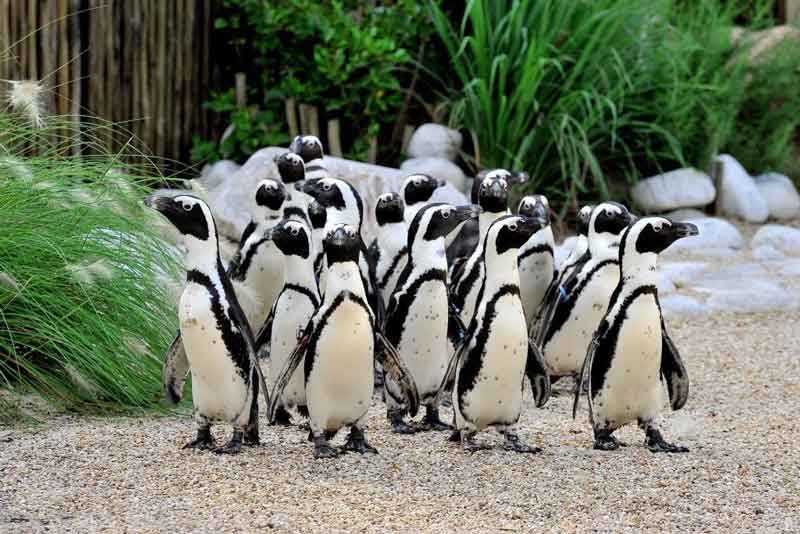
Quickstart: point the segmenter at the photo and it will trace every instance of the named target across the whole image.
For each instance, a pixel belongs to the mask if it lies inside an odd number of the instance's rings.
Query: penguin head
[[[284,219],[271,230],[271,234],[272,240],[278,249],[286,256],[297,256],[301,258],[309,258],[311,246],[310,232],[306,224],[297,220]]]
[[[302,158],[297,154],[293,152],[286,152],[277,157],[275,161],[280,177],[284,184],[291,184],[305,180],[305,165]]]
[[[255,200],[256,212],[260,220],[256,222],[261,222],[270,216],[275,215],[280,211],[286,200],[288,195],[284,184],[279,181],[271,179],[266,179],[259,182],[256,187]]]
[[[482,210],[477,206],[470,205],[455,207],[446,203],[433,203],[425,206],[417,212],[409,228],[409,243],[414,243],[420,234],[425,241],[431,241],[445,237],[469,219],[476,218]]]
[[[505,169],[493,169],[491,170],[482,170],[474,178],[470,194],[470,201],[474,204],[479,204],[480,192],[483,181],[488,178],[493,180],[498,179],[504,179],[508,185],[513,185],[527,181],[528,173],[513,173]]]
[[[303,136],[296,136],[291,143],[289,147],[290,151],[295,153],[301,157],[304,163],[308,163],[313,160],[323,158],[323,150],[321,141],[318,137],[311,135],[305,135]]]
[[[547,198],[543,195],[533,195],[529,196],[525,196],[520,202],[518,209],[518,215],[535,218],[540,220],[545,227],[549,222],[549,204]]]
[[[192,195],[178,195],[173,197],[157,195],[152,195],[144,200],[145,205],[160,213],[168,219],[179,232],[185,246],[190,250],[203,244],[213,245],[216,249],[216,227],[209,206],[202,200]]]
[[[323,229],[327,220],[327,214],[325,208],[318,202],[315,200],[308,205],[308,212],[311,224],[313,229]]]
[[[428,203],[437,189],[445,185],[445,181],[437,180],[430,176],[425,174],[412,174],[404,179],[401,189],[406,206],[412,206],[419,203]]]
[[[639,219],[625,230],[620,248],[620,258],[622,262],[626,256],[648,254],[659,254],[679,239],[698,235],[699,231],[696,225],[686,222],[675,222],[663,217],[645,217]]]
[[[608,249],[616,249],[619,245],[622,231],[637,219],[624,205],[614,202],[605,202],[596,206],[593,210],[590,219],[588,235],[590,249],[592,256],[599,257],[607,253]]]
[[[329,267],[338,262],[358,262],[361,241],[358,232],[352,225],[341,224],[333,227],[326,235],[323,242],[323,246]]]
[[[527,242],[530,237],[544,226],[544,222],[540,219],[518,215],[508,215],[501,217],[491,224],[487,233],[486,244],[487,257],[494,255],[498,256],[504,254],[509,251],[514,251],[515,256],[517,249]]]
[[[578,213],[576,222],[577,226],[577,231],[578,235],[588,236],[588,233],[590,220],[591,216],[594,206],[590,205],[584,205]]]
[[[504,213],[508,208],[508,182],[505,176],[509,175],[508,171],[502,170],[489,172],[480,184],[478,196],[478,205],[482,208],[484,212],[497,213]]]
[[[360,196],[356,190],[347,182],[343,180],[334,178],[323,178],[316,180],[308,180],[304,182],[302,190],[313,197],[321,206],[328,210],[347,211],[353,210],[355,218],[357,215],[359,222],[363,214],[363,209]]]
[[[380,195],[377,199],[375,209],[375,215],[378,226],[382,226],[386,224],[403,222],[404,218],[404,205],[402,199],[398,193],[391,192]]]

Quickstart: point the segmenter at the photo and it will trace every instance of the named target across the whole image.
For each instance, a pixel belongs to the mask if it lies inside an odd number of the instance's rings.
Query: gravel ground
[[[639,429],[625,428],[617,433],[629,446],[613,453],[593,451],[585,415],[574,421],[570,418],[571,397],[564,391],[539,411],[528,402],[522,418],[521,437],[545,448],[541,455],[522,455],[496,450],[468,454],[446,441],[445,433],[428,433],[405,437],[389,433],[379,402],[372,408],[367,436],[382,454],[375,456],[348,455],[332,461],[314,461],[304,433],[295,429],[262,428],[263,445],[231,458],[179,450],[194,432],[191,417],[93,418],[51,417],[39,426],[0,431],[0,531],[248,531],[273,529],[281,531],[486,531],[522,531],[535,528],[552,531],[799,531],[800,522],[800,430],[795,420],[800,405],[798,315],[772,314],[743,316],[718,316],[697,322],[671,324],[672,335],[689,367],[693,388],[686,408],[665,418],[667,436],[691,447],[688,455],[655,455],[643,448]],[[485,431],[481,438],[500,445],[499,435]]]

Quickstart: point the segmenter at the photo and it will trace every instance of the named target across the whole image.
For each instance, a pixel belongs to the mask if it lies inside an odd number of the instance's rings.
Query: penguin
[[[407,262],[408,256],[407,242],[408,234],[408,227],[404,218],[404,205],[399,193],[384,193],[377,198],[375,209],[375,216],[377,225],[376,236],[369,248],[372,263],[375,268],[375,277],[379,289],[385,302],[388,302],[395,288],[397,281]]]
[[[364,424],[373,393],[373,372],[374,358],[378,357],[389,375],[400,385],[412,412],[416,412],[420,400],[410,373],[394,349],[376,327],[375,318],[367,302],[358,262],[361,249],[361,238],[355,226],[342,224],[331,228],[324,241],[328,273],[327,286],[322,303],[313,316],[292,353],[278,376],[272,395],[277,400],[269,406],[269,419],[274,422],[284,392],[300,362],[304,362],[304,373],[307,405],[315,458],[334,458],[342,452],[332,447],[328,441],[344,426],[350,426],[350,433],[342,450],[362,453],[377,453],[376,449],[367,443],[364,433]]]
[[[259,443],[258,422],[258,393],[260,387],[269,406],[269,398],[256,359],[254,342],[250,326],[238,302],[233,287],[220,259],[217,229],[209,207],[201,199],[188,195],[179,195],[171,198],[165,196],[147,197],[145,204],[165,216],[179,231],[187,251],[185,262],[187,273],[187,283],[180,299],[179,309],[180,333],[185,348],[186,364],[192,375],[192,393],[197,429],[197,438],[186,444],[183,449],[213,449],[216,453],[234,454],[240,451],[242,444],[254,445]],[[223,421],[232,425],[233,431],[230,441],[222,447],[215,448],[211,428],[212,422]]]
[[[290,198],[299,203],[299,207],[307,217],[307,207],[314,199],[303,191],[303,186],[306,179],[305,165],[301,157],[297,154],[293,152],[286,152],[274,158],[281,181],[286,185]]]
[[[575,269],[580,267],[589,260],[588,241],[587,237],[589,222],[593,206],[587,205],[582,207],[578,214],[576,227],[577,235],[574,245],[567,257],[559,268],[547,289],[530,327],[531,336],[540,344],[543,334],[542,325],[550,322],[556,301],[559,294],[558,290],[569,277]]]
[[[554,307],[550,321],[542,326],[541,348],[551,376],[555,377],[574,376],[578,375],[591,339],[607,308],[610,297],[619,280],[618,250],[621,232],[636,219],[623,205],[613,202],[605,202],[595,207],[591,215],[588,238],[590,258],[580,269],[576,269],[559,289],[559,295]]]
[[[542,195],[524,196],[518,207],[518,215],[540,218],[547,223],[531,237],[519,250],[518,260],[520,281],[520,291],[527,323],[531,325],[542,302],[549,286],[555,276],[554,247],[554,237],[549,215],[549,205],[546,197]]]
[[[250,325],[259,325],[264,322],[283,283],[283,263],[269,237],[270,229],[281,219],[287,196],[286,187],[280,182],[269,178],[258,183],[251,208],[251,220],[242,233],[238,251],[227,268],[227,272],[236,293],[242,303],[247,302],[251,305],[242,308]],[[174,404],[179,402],[184,381],[189,371],[188,362],[179,330],[166,353],[162,379],[168,401]]]
[[[314,199],[308,206],[308,213],[312,230],[312,245],[314,271],[318,281],[324,264],[324,254],[323,245],[324,231],[327,219],[326,209]]]
[[[330,177],[328,170],[324,162],[324,154],[322,144],[318,137],[311,135],[295,136],[288,149],[300,156],[305,166],[306,179],[311,180],[315,180]]]
[[[278,373],[284,366],[296,344],[299,334],[303,332],[309,321],[320,304],[320,297],[313,265],[311,260],[312,246],[311,229],[303,222],[284,218],[271,232],[271,238],[281,255],[285,265],[283,286],[273,306],[269,316],[256,338],[257,353],[262,367],[268,360],[272,382],[270,386],[274,387],[274,381]],[[307,414],[306,407],[305,387],[302,374],[298,369],[293,375],[283,392],[282,397],[274,402],[280,403],[276,409],[275,422],[284,426],[290,424],[290,415],[287,409],[296,408],[302,414]]]
[[[467,326],[470,322],[474,312],[478,294],[482,284],[484,272],[483,253],[482,247],[490,225],[495,221],[508,214],[508,184],[501,174],[509,171],[490,173],[484,178],[479,194],[479,206],[483,209],[478,219],[480,242],[467,260],[452,267],[450,274],[453,290],[451,294],[454,307],[458,310],[461,321]]]
[[[437,180],[430,176],[425,174],[413,174],[406,177],[401,186],[401,191],[405,205],[404,217],[407,225],[410,225],[418,211],[423,207],[430,202],[436,190],[444,186],[445,182],[441,180]]]
[[[506,450],[533,454],[542,450],[521,441],[515,430],[522,408],[523,381],[526,376],[530,381],[536,405],[541,408],[550,396],[550,382],[541,354],[528,337],[525,316],[519,290],[518,249],[538,230],[546,224],[546,220],[507,214],[491,224],[481,249],[486,273],[477,302],[476,311],[469,325],[466,340],[451,361],[440,391],[446,391],[448,382],[454,380],[452,399],[455,415],[456,430],[451,437],[451,441],[459,441],[465,450],[472,452],[487,447],[474,441],[475,434],[489,426],[496,426],[504,436]]]
[[[690,223],[673,222],[662,217],[647,217],[638,220],[624,231],[619,250],[619,281],[609,301],[608,308],[595,332],[582,366],[579,383],[588,382],[589,415],[594,435],[594,449],[616,450],[621,444],[612,434],[615,430],[635,420],[645,433],[645,445],[651,452],[688,453],[687,447],[670,443],[664,439],[658,421],[662,405],[662,382],[665,382],[672,410],[680,410],[688,400],[689,380],[686,368],[666,329],[659,303],[657,285],[657,256],[676,240],[699,234],[697,227]],[[573,419],[577,410],[580,392],[578,388],[573,405]]]
[[[445,237],[467,219],[477,217],[480,210],[473,206],[456,207],[443,203],[431,203],[418,211],[408,231],[409,260],[388,303],[384,333],[388,340],[397,350],[402,360],[411,372],[422,402],[427,407],[422,426],[412,427],[403,420],[405,410],[400,390],[390,378],[385,381],[387,416],[395,433],[411,433],[417,430],[443,430],[451,427],[439,419],[439,388],[445,374],[450,356],[448,341],[448,311],[447,263],[445,255]]]

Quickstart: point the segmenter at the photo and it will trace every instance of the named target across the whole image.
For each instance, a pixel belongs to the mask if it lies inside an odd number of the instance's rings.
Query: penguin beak
[[[296,186],[299,189],[303,192],[309,195],[314,196],[317,191],[317,187],[319,179],[309,179],[301,182]]]
[[[348,236],[346,229],[342,227],[337,228],[330,234],[328,239],[332,242],[336,242],[341,243],[347,240]]]
[[[492,183],[489,190],[489,196],[493,198],[501,198],[504,196],[505,192],[500,181],[498,180]]]
[[[174,207],[174,201],[170,198],[165,196],[159,195],[150,195],[143,200],[144,205],[162,214],[168,211]]]
[[[698,227],[694,224],[686,222],[674,222],[671,226],[671,230],[675,240],[693,236],[699,235],[699,231]]]
[[[460,223],[472,219],[477,218],[483,210],[479,206],[475,205],[467,205],[465,206],[461,206],[456,208],[455,217]]]
[[[524,171],[518,171],[512,173],[512,178],[509,185],[514,185],[526,183],[530,177],[528,173]]]
[[[536,215],[528,217],[524,216],[521,217],[521,221],[518,225],[518,232],[526,236],[526,238],[529,237],[542,228],[547,224],[547,219]]]

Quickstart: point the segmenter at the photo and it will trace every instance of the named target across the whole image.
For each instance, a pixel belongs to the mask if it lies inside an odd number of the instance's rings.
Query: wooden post
[[[285,102],[285,107],[286,119],[288,124],[289,130],[290,135],[292,139],[299,135],[298,123],[297,114],[296,103],[294,98],[288,98]]]
[[[368,163],[375,164],[377,160],[377,138],[372,137],[370,141],[368,156]]]
[[[236,103],[238,107],[245,107],[247,99],[246,92],[246,74],[241,72],[235,74],[235,87]]]
[[[318,109],[314,106],[308,106],[308,134],[313,135],[319,138],[320,132],[318,113]]]
[[[404,127],[402,143],[401,147],[401,151],[403,154],[407,154],[408,147],[412,136],[415,130],[414,126],[406,124]]]
[[[327,128],[328,144],[329,153],[333,156],[339,157],[343,157],[343,153],[341,145],[339,121],[335,119],[328,122]]]

